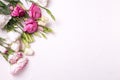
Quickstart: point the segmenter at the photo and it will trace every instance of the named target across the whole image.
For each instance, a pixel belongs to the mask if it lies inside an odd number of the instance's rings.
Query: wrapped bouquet
[[[41,36],[45,38],[47,33],[51,33],[52,31],[52,29],[51,28],[47,26],[48,21],[49,23],[49,18],[46,16],[45,16],[43,12],[46,12],[54,21],[55,19],[55,18],[52,14],[50,10],[46,8],[48,3],[48,0],[0,0],[0,53],[11,66],[11,72],[14,76],[14,74],[18,74],[20,71],[24,69],[24,68],[27,64],[29,60],[28,60],[27,56],[30,56],[34,54],[34,52],[32,48],[30,47],[30,43],[34,42],[34,36]]]

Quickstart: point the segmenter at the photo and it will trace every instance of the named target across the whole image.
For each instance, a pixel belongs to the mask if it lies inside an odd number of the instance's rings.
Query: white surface
[[[8,71],[9,69],[8,64],[4,62],[1,56],[0,59],[0,80],[120,80],[120,0],[51,0],[50,8],[56,17],[57,21],[56,20],[56,25],[54,25],[55,35],[47,35],[49,36],[47,40],[41,39],[37,40],[33,45],[35,51],[36,49],[36,54],[34,57],[30,57],[31,59],[30,64],[22,74],[13,77],[9,75]]]

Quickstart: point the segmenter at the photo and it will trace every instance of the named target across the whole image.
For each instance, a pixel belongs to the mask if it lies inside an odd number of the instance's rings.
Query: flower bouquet
[[[14,74],[18,74],[21,70],[23,70],[27,64],[29,60],[28,60],[27,56],[30,56],[34,54],[34,52],[32,48],[30,47],[30,43],[34,42],[34,36],[41,36],[45,38],[47,33],[51,33],[52,31],[52,29],[47,26],[47,24],[49,21],[48,17],[44,15],[44,11],[45,12],[50,15],[50,16],[54,21],[55,19],[55,18],[52,14],[50,10],[46,8],[47,4],[48,4],[48,0],[0,0],[0,17],[1,21],[0,22],[0,34],[4,34],[4,36],[0,36],[0,53],[11,66],[11,74],[16,75]]]

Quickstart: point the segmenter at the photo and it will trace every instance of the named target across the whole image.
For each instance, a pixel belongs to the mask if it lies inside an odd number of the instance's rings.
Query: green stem
[[[8,55],[5,54],[1,52],[0,53],[4,58],[7,62],[8,60]]]

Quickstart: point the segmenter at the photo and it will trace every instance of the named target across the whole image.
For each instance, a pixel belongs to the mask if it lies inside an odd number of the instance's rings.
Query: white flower
[[[7,33],[8,37],[10,40],[10,41],[14,42],[15,41],[21,37],[21,34],[17,32],[13,31],[11,31]]]
[[[7,37],[5,42],[8,44],[12,44],[13,41],[9,40],[9,37],[8,39]]]
[[[5,39],[5,43],[10,44],[13,42],[8,38],[10,37],[6,31],[2,29],[0,29],[0,37],[4,39]],[[6,47],[8,47],[7,45]]]
[[[46,7],[48,3],[48,0],[30,0],[36,3],[38,3],[38,5],[40,5],[44,7]]]
[[[2,46],[0,46],[0,52],[5,53],[6,53],[7,49]]]
[[[34,55],[34,50],[31,48],[25,48],[24,54],[28,56],[30,56]]]
[[[0,23],[0,28],[4,28],[4,26],[8,23],[11,18],[11,16],[10,15],[6,15],[0,14],[0,20],[1,18]]]
[[[43,16],[42,17],[39,21],[38,19],[38,25],[45,26],[46,26],[47,22],[48,24],[49,19],[47,17]]]
[[[21,42],[18,40],[14,42],[11,44],[11,49],[17,52],[20,50]]]

